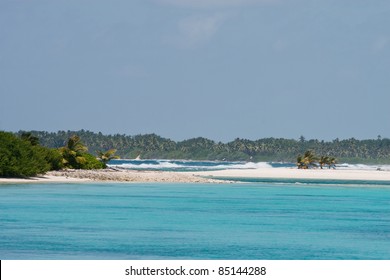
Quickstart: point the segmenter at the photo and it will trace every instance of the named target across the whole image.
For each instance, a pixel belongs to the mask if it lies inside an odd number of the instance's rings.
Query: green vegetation
[[[59,148],[60,153],[62,156],[62,163],[65,168],[76,169],[99,169],[104,168],[104,164],[95,157],[88,153],[87,154],[88,148],[81,141],[80,137],[76,135],[72,135],[68,140],[64,147]]]
[[[74,135],[69,138],[64,147],[56,148],[50,148],[39,145],[39,137],[38,137],[29,132],[22,132],[18,138],[15,134],[0,131],[0,177],[29,177],[39,175],[51,170],[58,170],[62,168],[87,169],[100,169],[105,167],[105,163],[99,160],[94,156],[87,152],[87,147],[83,144],[78,136]]]
[[[87,169],[96,169],[105,168],[108,161],[119,157],[126,158],[134,158],[141,154],[142,158],[169,159],[218,160],[265,161],[297,161],[298,168],[325,167],[330,168],[334,166],[336,156],[339,162],[360,163],[373,163],[390,164],[390,139],[379,137],[372,140],[358,140],[353,138],[344,140],[335,139],[329,142],[314,140],[306,140],[302,135],[299,139],[267,138],[254,141],[238,138],[228,143],[217,142],[201,137],[178,142],[152,134],[132,136],[120,135],[108,135],[83,130],[79,131],[61,131],[54,133],[35,131],[28,132],[22,131],[15,134],[0,131],[0,177],[26,177],[44,173],[49,170],[58,170],[62,168]],[[318,157],[314,154],[314,150],[323,156]]]
[[[141,154],[142,158],[147,159],[153,158],[160,159],[226,160],[259,161],[284,161],[295,162],[297,154],[303,155],[307,151],[316,151],[325,157],[337,157],[339,162],[360,163],[373,163],[390,164],[390,139],[379,137],[377,139],[359,140],[352,138],[343,140],[337,139],[327,142],[314,139],[307,140],[302,136],[298,139],[266,138],[253,141],[238,138],[228,143],[217,142],[201,137],[178,142],[153,134],[129,136],[119,134],[111,135],[105,135],[84,130],[79,131],[60,131],[53,133],[38,131],[31,131],[32,135],[39,138],[43,146],[54,148],[59,148],[65,145],[67,140],[73,135],[78,135],[88,147],[91,154],[97,155],[99,151],[105,151],[116,148],[118,155],[122,158],[134,158]],[[18,135],[24,133],[19,131]]]
[[[99,151],[97,152],[98,156],[98,160],[103,163],[105,169],[107,166],[107,164],[110,160],[115,159],[119,159],[120,157],[116,155],[115,156],[116,150],[117,149],[111,149],[105,152]]]
[[[298,155],[297,159],[297,163],[298,169],[306,169],[315,168],[319,166],[322,170],[325,165],[327,165],[329,169],[331,168],[335,168],[336,161],[336,157],[325,156],[317,157],[314,152],[315,151],[309,150],[305,152],[303,156],[302,155]]]
[[[36,141],[35,137],[31,135],[30,139],[27,134],[20,138],[17,137],[11,133],[3,132],[0,131],[0,177],[26,177],[33,176],[47,172],[49,170],[57,169],[61,167],[59,160],[61,159],[58,151],[40,146]]]

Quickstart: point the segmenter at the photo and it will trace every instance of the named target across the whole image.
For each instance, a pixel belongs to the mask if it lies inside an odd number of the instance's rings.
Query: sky
[[[44,130],[49,131],[85,129],[106,134],[123,134],[132,135],[152,133],[178,141],[195,137],[204,137],[217,141],[228,142],[240,137],[252,140],[270,137],[298,139],[302,135],[308,139],[330,140],[338,138],[376,139],[378,135],[390,138],[390,1],[384,0],[100,0],[0,0],[0,130],[12,131],[27,130]]]

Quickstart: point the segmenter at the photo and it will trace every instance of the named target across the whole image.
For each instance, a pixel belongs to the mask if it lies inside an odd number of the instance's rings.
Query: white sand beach
[[[68,169],[70,170],[55,171],[51,171],[41,176],[30,178],[0,178],[0,184],[15,183],[66,183],[89,182],[130,182],[139,183],[156,182],[161,183],[165,182],[170,183],[215,183],[219,181],[209,178],[204,178],[191,173],[177,172],[151,171],[120,170],[107,169],[95,170],[76,170]]]
[[[18,184],[18,183],[22,184],[29,183],[60,183],[89,182],[92,180],[88,179],[84,179],[61,176],[42,175],[42,176],[27,178],[0,178],[0,185],[3,184]]]
[[[368,170],[362,170],[352,169],[348,170],[326,169],[311,169],[307,170],[292,168],[263,168],[261,169],[226,170],[202,172],[196,173],[200,176],[214,177],[235,178],[245,177],[248,178],[263,178],[304,179],[347,180],[367,180],[390,181],[390,171]]]
[[[0,184],[17,183],[60,183],[95,182],[132,182],[137,183],[148,182],[187,183],[215,183],[228,182],[217,180],[220,177],[227,178],[272,178],[295,179],[358,180],[390,181],[390,171],[364,170],[348,170],[318,169],[302,170],[291,168],[259,168],[261,169],[228,170],[197,172],[182,172],[158,171],[112,170],[114,169],[96,170],[74,170],[52,171],[42,176],[27,179],[9,178],[0,178]]]

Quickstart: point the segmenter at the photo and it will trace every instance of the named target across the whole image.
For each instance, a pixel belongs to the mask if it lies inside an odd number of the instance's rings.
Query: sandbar
[[[201,172],[198,173],[199,176],[203,176],[211,178],[266,178],[285,179],[307,179],[330,180],[346,180],[379,181],[390,181],[390,171],[370,170],[350,169],[346,170],[332,169],[310,169],[306,170],[294,168],[262,168],[260,169],[245,169],[225,170]]]
[[[213,183],[222,182],[211,178],[206,178],[190,173],[163,171],[147,171],[103,169],[99,170],[77,170],[67,169],[69,170],[54,171],[50,171],[45,174],[44,175],[30,178],[0,178],[0,184],[31,183],[70,183],[93,182],[122,182],[145,183],[151,182],[162,183]]]
[[[339,180],[379,181],[388,181],[390,186],[390,171],[368,170],[347,170],[319,169],[301,170],[294,168],[261,168],[259,169],[237,169],[199,172],[184,172],[162,171],[142,171],[119,169],[87,170],[71,170],[51,171],[41,176],[21,179],[17,178],[0,178],[0,184],[29,183],[70,183],[93,182],[115,182],[154,183],[228,183],[241,178],[297,179]]]

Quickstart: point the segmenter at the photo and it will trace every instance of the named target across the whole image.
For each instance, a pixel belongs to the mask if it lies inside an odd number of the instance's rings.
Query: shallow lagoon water
[[[297,184],[290,182],[271,181],[231,184],[128,184],[120,183],[44,184],[0,185],[0,259],[270,259],[302,260],[311,259],[390,259],[390,186],[362,185],[356,186],[344,182],[328,185],[324,182]]]

